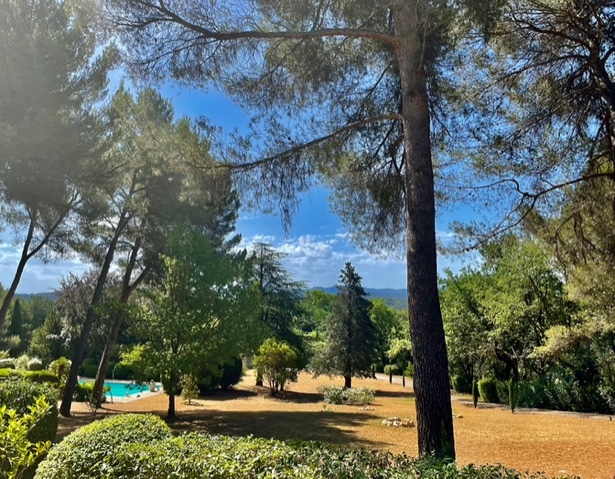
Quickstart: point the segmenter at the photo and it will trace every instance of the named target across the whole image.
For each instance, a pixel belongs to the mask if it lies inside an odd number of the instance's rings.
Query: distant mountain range
[[[388,305],[398,309],[407,309],[407,289],[378,288],[364,288],[369,295],[369,299],[384,299]],[[337,289],[335,286],[327,287],[322,287],[318,286],[310,289],[315,290],[319,290],[331,294],[337,294]]]
[[[381,299],[385,300],[387,304],[397,309],[407,309],[407,289],[377,288],[365,288],[365,290],[369,295],[369,299]],[[55,301],[57,298],[56,294],[52,292],[40,292],[42,293],[24,294],[16,294],[16,298],[25,301],[31,300],[34,296],[43,297]],[[335,286],[325,287],[318,286],[310,289],[315,290],[320,290],[330,294],[337,294],[337,289]]]

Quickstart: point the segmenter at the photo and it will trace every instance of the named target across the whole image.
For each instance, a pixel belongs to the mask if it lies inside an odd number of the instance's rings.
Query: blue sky
[[[327,199],[328,191],[317,186],[304,196],[299,210],[289,231],[285,235],[279,217],[255,211],[241,211],[236,231],[243,236],[242,246],[249,248],[255,242],[269,243],[286,255],[284,264],[296,280],[306,281],[310,287],[335,285],[345,262],[351,261],[362,278],[364,287],[372,288],[406,288],[406,269],[404,260],[393,256],[376,256],[354,246],[349,240],[347,231],[339,218],[330,210]],[[166,86],[161,89],[163,96],[170,99],[174,104],[177,116],[206,117],[215,125],[228,130],[245,128],[249,119],[244,111],[218,92],[203,92]],[[57,261],[47,265],[35,259],[28,263],[18,293],[44,292],[57,288],[60,278],[71,273],[80,274],[88,267],[76,259]],[[5,232],[0,243],[0,282],[6,289],[9,285],[17,265],[18,251],[12,244],[10,235]],[[451,236],[446,227],[456,213],[452,211],[442,216],[438,223],[438,237],[444,241]],[[457,271],[461,265],[461,260],[439,256],[439,271],[449,268]]]

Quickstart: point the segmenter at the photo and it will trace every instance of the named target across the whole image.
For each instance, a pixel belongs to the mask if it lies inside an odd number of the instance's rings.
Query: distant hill
[[[369,299],[384,299],[388,305],[397,309],[403,310],[407,309],[407,289],[378,288],[365,288],[365,290],[369,295]],[[316,290],[320,290],[330,294],[337,294],[337,289],[335,286],[327,287],[322,287],[318,286],[310,289]]]
[[[42,297],[48,299],[52,301],[56,301],[57,297],[55,293],[51,292],[40,292],[42,293],[22,294],[17,294],[16,293],[15,298],[23,301],[27,301],[32,299],[34,297]]]

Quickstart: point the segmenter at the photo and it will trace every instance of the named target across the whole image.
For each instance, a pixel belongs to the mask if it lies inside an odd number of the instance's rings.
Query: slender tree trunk
[[[125,214],[123,214],[107,251],[93,295],[73,357],[68,379],[64,390],[62,402],[60,408],[60,414],[65,417],[70,417],[70,410],[80,368],[82,363],[85,350],[90,334],[96,314],[95,310],[101,300],[104,287],[114,256],[117,245],[126,219]]]
[[[438,294],[435,221],[434,181],[430,139],[430,115],[425,72],[423,63],[425,48],[420,34],[428,27],[420,12],[420,0],[397,0],[392,11],[399,41],[395,51],[399,67],[402,101],[402,110],[404,137],[407,247],[407,277],[409,318],[415,370],[414,383],[418,435],[419,455],[433,454],[439,458],[455,459],[455,452],[446,345]]]
[[[174,371],[171,371],[169,375],[169,389],[168,393],[169,399],[167,415],[166,420],[173,420],[177,419],[176,412],[175,404],[176,384],[176,375]]]
[[[99,407],[103,398],[104,381],[106,377],[119,332],[125,316],[125,312],[124,308],[127,304],[132,293],[145,276],[145,270],[131,286],[130,279],[135,266],[138,253],[140,249],[141,241],[142,240],[138,239],[132,249],[122,282],[122,288],[119,309],[115,315],[113,323],[108,335],[94,383],[93,394],[94,400]]]
[[[352,376],[348,375],[345,375],[344,378],[344,389],[349,389],[353,386],[351,384],[352,378]]]
[[[33,236],[36,217],[30,219],[31,220],[25,241],[22,250],[16,271],[12,282],[3,300],[0,310],[0,329],[1,331],[6,319],[8,313],[12,299],[13,299],[19,284],[29,257],[29,249]]]

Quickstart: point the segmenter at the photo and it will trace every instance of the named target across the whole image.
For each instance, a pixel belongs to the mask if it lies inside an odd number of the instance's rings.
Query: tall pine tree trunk
[[[124,213],[120,218],[117,228],[105,256],[99,277],[87,313],[73,357],[69,374],[65,387],[60,408],[60,414],[65,417],[70,417],[70,411],[72,402],[72,398],[75,391],[78,376],[82,363],[85,350],[90,334],[96,314],[95,310],[101,301],[104,287],[114,256],[117,245],[126,220],[126,216]]]
[[[428,27],[420,12],[421,0],[396,0],[392,11],[399,41],[395,51],[398,61],[401,87],[404,138],[406,205],[408,309],[415,370],[414,384],[417,419],[419,455],[433,454],[437,457],[455,459],[455,451],[448,371],[448,360],[438,293],[436,248],[434,179],[430,139],[430,115],[424,64],[425,47],[420,34]]]
[[[141,239],[138,239],[133,247],[127,264],[122,283],[122,289],[119,308],[115,315],[113,323],[107,338],[93,387],[93,396],[95,401],[98,406],[101,404],[103,395],[104,383],[115,347],[118,335],[125,316],[125,308],[133,291],[143,279],[146,273],[144,270],[131,286],[130,281],[133,272],[141,243]]]

